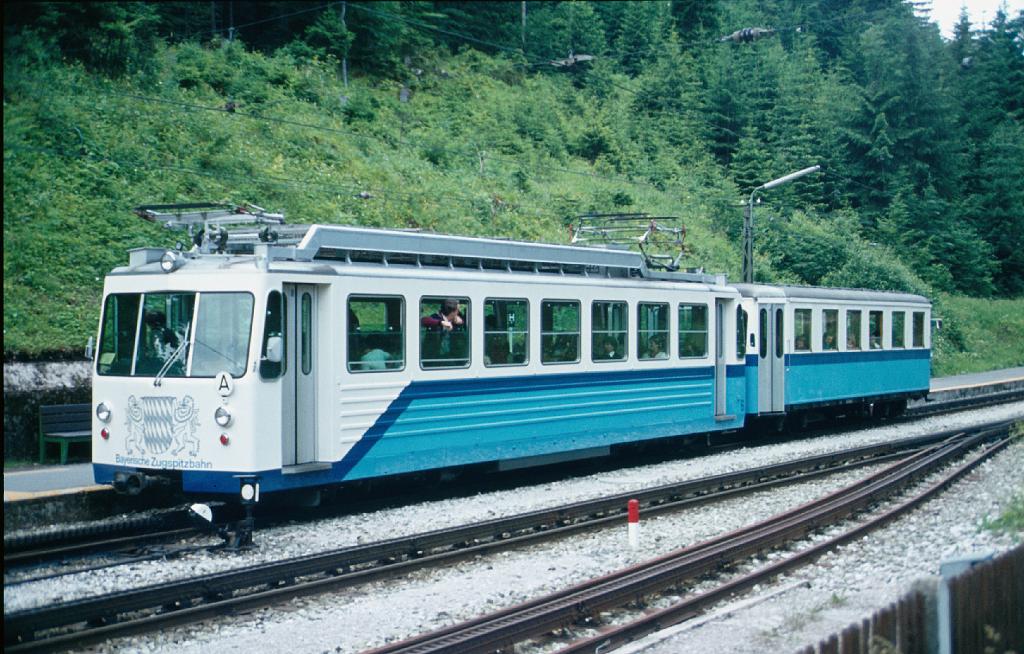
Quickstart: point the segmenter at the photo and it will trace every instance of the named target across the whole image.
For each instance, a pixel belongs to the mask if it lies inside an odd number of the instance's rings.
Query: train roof
[[[313,265],[354,263],[383,265],[408,264],[420,267],[445,267],[455,269],[478,269],[482,271],[548,272],[615,277],[638,277],[668,281],[695,283],[721,287],[726,284],[725,274],[708,274],[701,271],[682,272],[651,269],[643,254],[623,249],[574,245],[565,245],[487,238],[445,235],[416,231],[316,224],[283,226],[275,229],[275,236],[268,238],[266,230],[234,230],[220,248],[198,247],[180,254],[187,260],[210,261],[251,257],[262,270],[269,270],[274,263],[294,262]],[[167,251],[160,248],[139,248],[131,251],[129,269],[118,269],[119,273],[159,271],[158,263]]]
[[[786,285],[780,286],[742,283],[730,285],[738,290],[743,297],[758,298],[767,298],[821,300],[865,302],[919,304],[930,305],[930,300],[920,295],[901,292],[864,289],[832,288]]]

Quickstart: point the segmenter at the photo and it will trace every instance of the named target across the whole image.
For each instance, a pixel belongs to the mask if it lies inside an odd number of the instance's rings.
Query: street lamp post
[[[744,212],[744,244],[742,274],[744,283],[753,283],[753,213],[754,199],[758,192],[773,188],[820,170],[820,165],[815,165],[768,182],[753,189],[750,195],[749,200]]]

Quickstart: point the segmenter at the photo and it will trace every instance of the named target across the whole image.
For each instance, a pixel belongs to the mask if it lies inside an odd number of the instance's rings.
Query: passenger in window
[[[443,302],[439,310],[430,316],[426,316],[421,319],[421,325],[435,332],[459,330],[464,329],[464,320],[459,308],[459,304],[457,300],[453,298],[447,298]]]
[[[146,324],[149,329],[149,334],[151,339],[150,344],[152,346],[151,355],[163,362],[167,360],[179,346],[183,337],[174,332],[167,324],[165,313],[157,311],[148,311],[146,315]]]
[[[373,337],[367,340],[366,348],[360,359],[362,370],[383,370],[387,369],[392,358],[391,354],[380,348],[380,341],[378,337]]]
[[[646,356],[647,359],[667,359],[668,357],[667,353],[663,350],[660,340],[656,337],[651,337],[648,342],[648,348]]]
[[[558,335],[554,340],[552,351],[552,355],[550,360],[560,362],[569,362],[578,360],[576,343],[576,339],[562,335]]]
[[[609,338],[604,340],[603,345],[603,351],[600,358],[605,359],[612,360],[620,358],[616,351],[616,343],[614,339]]]
[[[796,341],[795,348],[798,351],[805,351],[809,349],[807,345],[807,341],[803,336],[799,336]]]
[[[421,318],[421,323],[424,333],[421,343],[421,355],[427,367],[449,367],[466,365],[468,361],[468,353],[469,345],[465,319],[458,300],[453,298],[445,298],[436,313]]]
[[[487,350],[484,355],[485,365],[503,365],[508,363],[508,354],[504,339],[493,338],[487,341]]]
[[[860,347],[857,338],[853,335],[849,335],[847,343],[847,349],[860,349]]]
[[[870,349],[882,349],[881,338],[877,336],[872,336],[870,340]]]
[[[832,350],[836,349],[835,338],[833,334],[826,334],[824,338],[823,347],[824,350]]]

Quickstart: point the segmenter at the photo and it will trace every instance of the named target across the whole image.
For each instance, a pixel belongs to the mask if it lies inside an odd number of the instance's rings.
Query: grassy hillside
[[[129,209],[137,204],[212,200],[247,201],[285,212],[290,221],[414,227],[440,232],[565,242],[571,217],[589,211],[637,211],[680,216],[687,226],[692,254],[687,264],[736,273],[740,256],[715,222],[719,214],[739,211],[732,203],[738,193],[711,168],[690,170],[660,190],[646,180],[630,181],[599,157],[594,163],[573,155],[587,127],[600,118],[567,79],[527,78],[516,64],[472,54],[441,62],[415,89],[411,103],[400,103],[398,84],[356,79],[345,91],[329,65],[298,67],[286,55],[270,58],[231,45],[216,51],[185,45],[164,51],[155,80],[116,82],[90,75],[78,67],[23,68],[5,60],[4,272],[5,352],[35,353],[80,347],[95,328],[103,273],[126,260],[126,249],[144,244],[173,245],[173,237],[131,215]],[[238,105],[235,113],[224,112],[226,94]]]
[[[430,61],[411,85],[410,102],[399,101],[401,84],[377,78],[357,78],[345,89],[332,62],[299,63],[283,52],[271,56],[246,51],[239,43],[208,47],[187,43],[161,49],[153,72],[116,80],[89,73],[79,65],[35,63],[30,56],[4,57],[4,356],[32,357],[55,352],[79,352],[96,328],[103,274],[126,261],[129,247],[174,244],[175,236],[130,214],[137,204],[224,200],[251,202],[286,214],[289,221],[420,228],[437,232],[567,242],[569,222],[580,213],[619,211],[678,216],[687,227],[688,265],[739,276],[740,191],[713,158],[698,147],[668,148],[665,143],[686,135],[660,133],[654,124],[640,122],[633,110],[635,97],[617,85],[580,90],[569,76],[533,76],[519,61],[467,52]],[[848,228],[855,218],[845,214],[776,216],[775,208],[759,208],[758,274],[763,280],[931,291],[886,248],[870,246]],[[1021,318],[1003,320],[995,313],[979,327],[967,323],[975,309],[968,300],[949,298],[943,304],[956,328],[937,345],[937,370],[950,372],[1009,364],[1023,365]],[[965,353],[996,339],[1003,329],[1017,340],[1009,359],[999,361]],[[986,312],[1003,306],[1002,316],[1023,315],[1020,302],[982,303]]]
[[[1024,366],[1024,300],[999,300],[941,296],[937,302],[936,313],[943,321],[943,328],[937,335],[933,363],[933,372],[936,377],[1018,366]]]

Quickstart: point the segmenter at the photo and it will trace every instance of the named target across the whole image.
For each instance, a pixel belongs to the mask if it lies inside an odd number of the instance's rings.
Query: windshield
[[[212,377],[224,370],[234,377],[241,377],[246,370],[253,311],[253,296],[249,293],[213,293],[171,292],[138,294],[111,294],[106,298],[97,366],[97,374],[108,376],[155,376],[166,367],[164,377]]]

